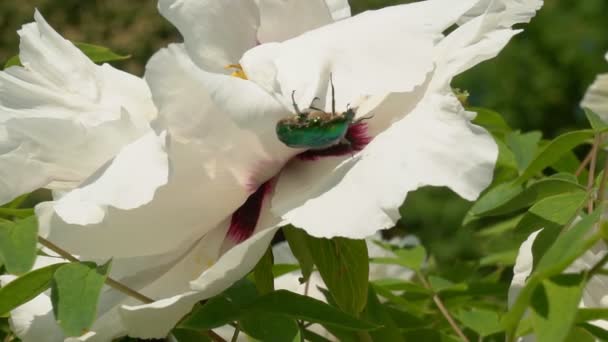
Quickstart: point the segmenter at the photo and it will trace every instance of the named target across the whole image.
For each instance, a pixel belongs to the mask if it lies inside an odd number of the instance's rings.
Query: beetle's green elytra
[[[330,75],[330,82],[332,94],[332,113],[328,113],[311,105],[306,111],[301,111],[296,103],[294,98],[295,90],[292,93],[292,101],[296,114],[280,120],[276,126],[276,132],[279,140],[289,147],[298,148],[321,149],[339,143],[344,137],[355,117],[355,112],[351,107],[342,113],[335,113],[335,92],[331,73]]]

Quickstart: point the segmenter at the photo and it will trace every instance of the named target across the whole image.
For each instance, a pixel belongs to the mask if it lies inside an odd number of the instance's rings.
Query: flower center
[[[250,237],[253,233],[258,223],[263,204],[265,199],[270,192],[271,188],[272,179],[262,184],[257,190],[248,197],[244,204],[243,204],[233,213],[228,231],[228,235],[234,242],[239,243]]]
[[[239,78],[246,80],[248,80],[247,76],[242,67],[240,64],[230,64],[224,67],[224,68],[228,70],[234,69],[234,70],[231,74],[231,76]]]

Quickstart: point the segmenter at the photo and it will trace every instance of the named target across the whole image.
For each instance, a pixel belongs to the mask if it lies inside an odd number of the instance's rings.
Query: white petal
[[[195,63],[201,68],[212,71],[221,71],[225,65],[236,63],[245,51],[256,45],[256,36],[259,23],[259,11],[253,0],[225,0],[221,1],[207,0],[160,0],[158,4],[159,10],[172,24],[176,26],[184,38],[186,48]]]
[[[330,10],[332,17],[335,21],[347,18],[351,16],[351,9],[349,4],[347,0],[325,0]]]
[[[260,43],[274,42],[278,42],[295,37],[305,32],[333,22],[331,14],[325,0],[259,0],[257,1],[261,17],[261,23],[258,32],[258,39]]]
[[[474,200],[484,188],[490,184],[498,151],[493,139],[485,130],[470,123],[468,117],[472,113],[466,113],[453,95],[428,94],[418,105],[414,111],[379,135],[359,154],[342,162],[337,158],[327,158],[312,162],[295,161],[287,165],[280,177],[272,203],[273,211],[294,225],[306,230],[309,234],[320,237],[343,236],[353,238],[367,237],[379,230],[391,227],[399,218],[399,209],[407,193],[423,186],[447,186],[467,200]]]
[[[149,304],[133,306],[123,306],[120,312],[123,320],[129,329],[129,335],[142,338],[151,338],[165,336],[178,320],[191,310],[192,306],[199,301],[217,295],[247,274],[255,265],[265,252],[278,228],[271,228],[260,232],[230,250],[225,254],[212,266],[208,269],[198,278],[190,283],[194,290]]]
[[[525,285],[526,281],[532,270],[533,266],[532,246],[537,236],[542,230],[540,230],[531,234],[522,244],[519,249],[518,256],[517,256],[513,271],[513,276],[508,295],[508,300],[509,306],[512,306],[515,302],[519,293]]]
[[[300,36],[281,43],[270,56],[262,45],[248,51],[240,61],[250,79],[259,84],[272,84],[268,79],[259,79],[258,65],[268,69],[268,64],[274,64],[276,69],[275,79],[280,86],[281,93],[286,103],[290,103],[289,96],[296,89],[296,101],[303,106],[308,105],[317,95],[323,101],[329,97],[329,74],[332,72],[336,89],[336,103],[339,111],[344,111],[348,103],[353,103],[363,95],[378,95],[394,92],[408,92],[418,85],[423,83],[427,75],[433,68],[433,46],[443,37],[442,32],[454,23],[479,0],[452,1],[432,0],[385,8],[380,10],[367,12],[306,33]],[[325,110],[330,109],[329,101],[325,101]],[[271,61],[261,61],[271,57]]]
[[[127,211],[151,202],[157,189],[167,183],[169,170],[168,159],[165,149],[166,133],[157,136],[154,132],[150,132],[124,148],[108,166],[106,170],[101,170],[98,177],[93,178],[80,187],[68,193],[55,203],[54,210],[66,223],[83,225],[100,223],[103,219],[109,206]]]
[[[608,122],[608,74],[599,74],[596,78],[592,85],[588,89],[581,103],[581,107],[588,108],[592,110],[600,116],[603,120]]]
[[[150,98],[150,93],[144,81],[131,75],[117,70],[108,65],[98,66],[94,64],[72,44],[57,34],[36,11],[36,22],[25,25],[19,32],[21,39],[20,56],[24,67],[12,67],[0,72],[0,171],[0,203],[4,203],[21,194],[42,187],[57,189],[70,188],[81,182],[116,153],[122,147],[148,130],[148,122],[156,113]]]

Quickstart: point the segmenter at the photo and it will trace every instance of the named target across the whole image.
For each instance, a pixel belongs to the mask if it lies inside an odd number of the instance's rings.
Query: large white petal
[[[463,14],[477,4],[478,0],[453,1],[431,0],[411,4],[389,7],[380,10],[367,12],[320,28],[274,46],[270,54],[264,44],[248,51],[240,61],[251,80],[262,85],[273,84],[268,78],[275,79],[278,84],[285,103],[290,103],[289,96],[296,89],[296,101],[306,107],[316,95],[326,102],[325,109],[329,109],[329,73],[333,74],[336,91],[337,110],[344,111],[348,103],[356,102],[361,95],[381,95],[392,92],[407,92],[423,82],[433,67],[434,46],[443,36],[442,32],[457,21]],[[275,66],[275,75],[268,72],[270,64]],[[262,67],[263,71],[255,70]]]
[[[166,134],[164,133],[158,136],[151,131],[141,138],[126,146],[108,166],[105,170],[100,170],[99,177],[62,196],[54,205],[55,212],[67,223],[84,225],[98,223],[103,220],[108,207],[126,210],[134,209],[150,202],[154,196],[156,190],[167,183],[169,171],[168,159],[165,149]]]
[[[259,11],[254,1],[250,0],[159,0],[158,6],[160,13],[176,26],[184,38],[186,48],[195,63],[200,67],[209,71],[222,71],[225,65],[236,63],[245,51],[256,45],[257,37],[257,30],[260,23]]]
[[[278,42],[295,37],[305,32],[328,24],[334,21],[325,0],[259,0],[257,1],[260,12],[261,22],[258,32],[258,39],[260,43],[274,42]]]
[[[129,330],[129,335],[142,338],[156,338],[165,336],[178,320],[191,310],[192,306],[199,301],[217,295],[247,274],[255,265],[265,252],[278,228],[276,227],[261,231],[245,241],[231,249],[199,277],[191,282],[191,286],[194,290],[157,301],[150,304],[131,306],[122,306],[120,313],[122,318]]]
[[[343,236],[353,238],[368,237],[378,230],[391,227],[399,218],[398,211],[408,192],[427,185],[449,187],[465,199],[474,200],[482,190],[490,184],[497,155],[497,147],[491,136],[483,129],[469,123],[471,113],[467,113],[453,95],[443,95],[431,93],[426,96],[411,113],[378,136],[359,154],[340,162],[327,158],[312,162],[295,160],[286,166],[279,179],[272,204],[274,212],[295,225],[318,237]]]
[[[96,194],[106,191],[105,198],[111,197],[113,205],[101,208],[97,194],[93,200],[82,197],[83,189],[78,189],[72,196],[68,194],[61,198],[58,213],[53,212],[53,204],[46,203],[39,205],[37,210],[42,232],[49,232],[49,238],[72,253],[89,258],[98,258],[106,256],[125,257],[163,253],[179,246],[184,246],[199,238],[228,218],[258,186],[277,173],[287,160],[296,152],[279,143],[274,134],[274,126],[264,127],[273,133],[264,133],[238,128],[228,116],[219,111],[207,94],[206,89],[200,82],[201,73],[207,75],[194,65],[181,46],[176,45],[160,51],[149,63],[146,78],[150,84],[160,113],[156,128],[168,130],[170,140],[167,147],[169,158],[169,179],[166,185],[159,188],[152,201],[136,208],[123,202],[132,203],[132,194],[114,188],[103,190],[103,178],[116,179],[111,175],[99,175],[85,188],[89,191],[96,188]],[[137,172],[129,171],[130,165],[138,159],[127,157],[115,160],[116,169],[124,171],[120,177],[122,182],[145,185]],[[140,196],[135,203],[151,199],[146,196]],[[147,172],[144,165],[138,165],[142,172]],[[145,244],[139,243],[143,237],[147,238]],[[149,146],[152,152],[157,150],[154,146]],[[88,225],[71,224],[67,222],[79,223]]]
[[[0,203],[4,203],[21,194],[42,187],[65,190],[78,184],[109,159],[122,147],[148,130],[148,121],[156,115],[147,86],[143,80],[115,69],[108,65],[98,66],[93,63],[71,43],[64,39],[47,24],[37,11],[35,15],[36,22],[25,25],[19,32],[21,37],[20,56],[24,67],[13,66],[0,73],[0,168],[2,175],[0,182]]]

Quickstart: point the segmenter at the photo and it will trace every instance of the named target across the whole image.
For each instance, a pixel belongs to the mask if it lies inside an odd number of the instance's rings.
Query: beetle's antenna
[[[295,97],[294,97],[296,90],[293,90],[292,94],[291,95],[292,103],[297,115],[301,116],[302,114],[296,102],[295,101]]]
[[[333,76],[331,72],[330,73],[330,83],[331,87],[332,103],[332,115],[336,116],[335,107],[335,91],[333,81]]]

